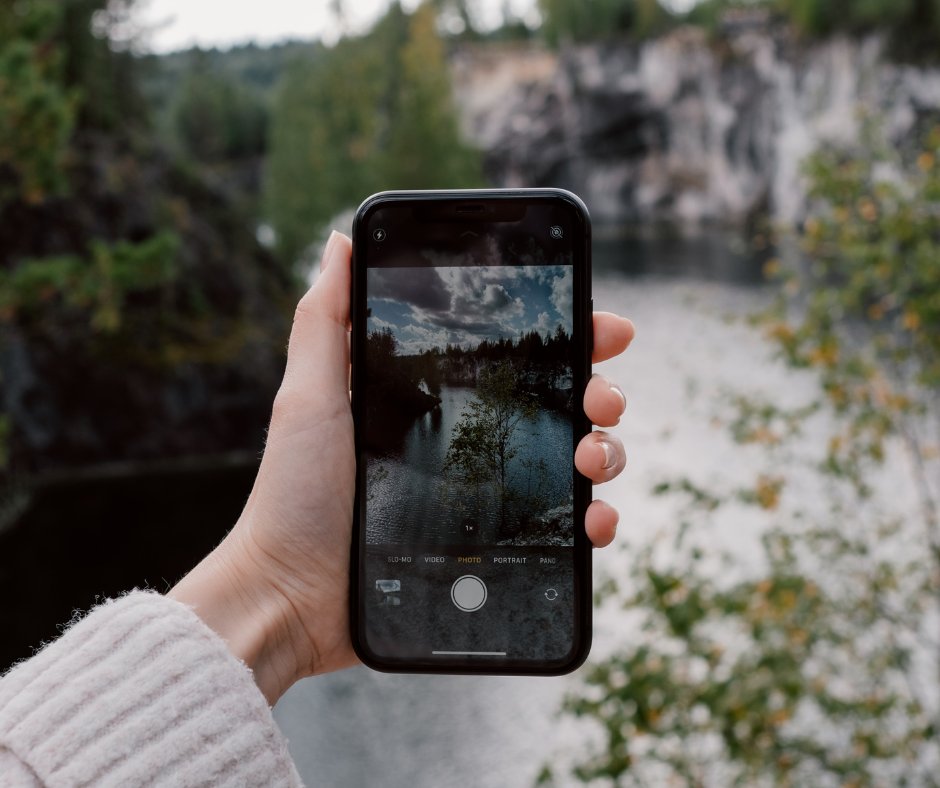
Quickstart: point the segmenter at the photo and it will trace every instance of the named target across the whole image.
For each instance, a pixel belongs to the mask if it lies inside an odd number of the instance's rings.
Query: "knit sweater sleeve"
[[[154,593],[136,592],[101,605],[32,658],[13,667],[0,682],[0,786],[157,785],[161,786],[250,785],[298,786],[302,785],[269,708],[248,667],[234,656],[223,642],[189,607]]]

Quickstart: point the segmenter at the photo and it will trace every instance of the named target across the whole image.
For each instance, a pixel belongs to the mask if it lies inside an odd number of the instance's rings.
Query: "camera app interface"
[[[361,463],[364,470],[360,501],[364,543],[361,581],[373,596],[364,601],[365,640],[370,650],[381,657],[444,663],[450,658],[489,664],[563,661],[573,647],[575,588],[573,574],[574,514],[573,415],[579,404],[573,373],[573,268],[562,226],[544,225],[535,233],[469,233],[465,244],[441,244],[385,251],[393,230],[374,231],[366,275],[365,403]]]

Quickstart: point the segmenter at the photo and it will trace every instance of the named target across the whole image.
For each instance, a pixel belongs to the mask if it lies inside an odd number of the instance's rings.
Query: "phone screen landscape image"
[[[584,609],[583,481],[574,470],[572,453],[584,421],[580,414],[586,352],[582,309],[574,307],[584,296],[584,234],[570,205],[550,202],[524,206],[507,221],[451,221],[446,212],[421,220],[411,204],[395,203],[372,212],[359,230],[368,248],[357,256],[357,319],[354,392],[358,434],[358,643],[368,660],[385,667],[538,671],[564,668],[583,649]]]

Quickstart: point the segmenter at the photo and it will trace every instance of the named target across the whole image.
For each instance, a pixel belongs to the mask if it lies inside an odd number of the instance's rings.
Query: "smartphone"
[[[357,476],[351,570],[351,630],[356,651],[365,664],[382,671],[551,675],[572,671],[587,657],[591,639],[591,550],[583,525],[592,485],[574,469],[574,448],[591,427],[583,412],[582,397],[589,376],[592,339],[590,220],[583,202],[571,192],[555,189],[384,192],[370,197],[358,208],[353,231],[351,382],[357,462]]]

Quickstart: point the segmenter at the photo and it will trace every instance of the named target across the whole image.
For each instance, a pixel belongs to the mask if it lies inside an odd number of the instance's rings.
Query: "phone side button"
[[[486,601],[488,596],[486,585],[480,578],[473,575],[464,575],[457,579],[451,587],[451,598],[456,607],[465,612],[473,612],[482,608]]]

